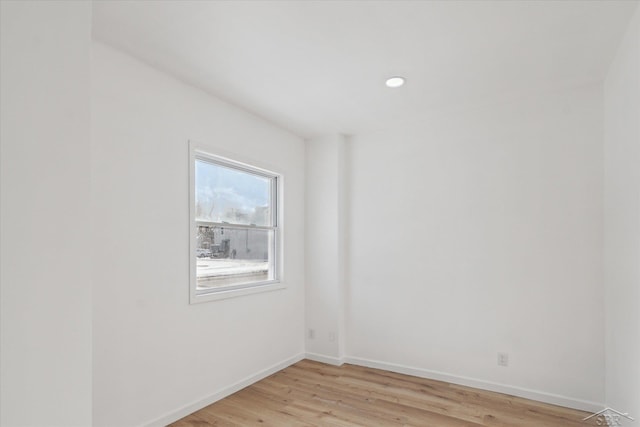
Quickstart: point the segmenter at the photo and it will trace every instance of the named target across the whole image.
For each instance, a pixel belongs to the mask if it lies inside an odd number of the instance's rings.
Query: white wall
[[[409,120],[383,131],[360,135],[347,144],[341,136],[310,141],[306,161],[310,182],[306,190],[310,224],[304,228],[305,148],[300,139],[99,43],[90,43],[91,2],[2,2],[1,7],[1,283],[0,425],[160,425],[232,390],[234,386],[297,359],[304,350],[304,322],[316,330],[316,340],[307,340],[307,351],[363,363],[375,362],[392,369],[415,368],[412,372],[458,380],[477,379],[480,386],[506,385],[506,390],[535,391],[530,396],[580,407],[605,401],[604,373],[606,336],[606,403],[640,418],[640,169],[638,11],[604,84],[604,108],[600,86],[534,96],[512,103]],[[196,305],[188,305],[188,186],[187,139],[210,143],[227,153],[269,164],[285,176],[285,290]],[[603,115],[605,140],[606,332],[603,309],[603,200],[602,151]],[[304,308],[304,235],[314,240],[307,247],[309,297]],[[496,367],[497,351],[510,353],[510,367]]]
[[[596,85],[555,93],[533,95],[509,103],[409,120],[389,129],[355,136],[350,146],[350,264],[347,325],[349,357],[357,363],[383,362],[380,366],[448,379],[577,407],[596,408],[604,400],[603,260],[602,86]],[[509,353],[510,367],[497,367],[497,352]]]
[[[304,142],[262,120],[178,81],[100,43],[93,45],[92,76],[92,130],[93,214],[95,227],[92,245],[94,261],[94,426],[129,426],[149,423],[162,424],[211,400],[239,382],[275,365],[289,363],[304,352]],[[189,306],[188,277],[188,156],[187,143],[189,139],[218,147],[226,153],[234,153],[244,159],[253,159],[284,175],[284,237],[286,289]]]
[[[1,96],[1,261],[0,426],[86,426],[91,424],[91,291],[89,246],[90,202],[89,136],[90,46],[91,2],[2,2],[0,6],[1,24],[0,92]]]
[[[605,111],[605,257],[606,309],[606,401],[609,406],[628,413],[640,420],[640,9],[637,9],[606,78],[604,89]]]
[[[340,364],[345,352],[345,308],[346,234],[346,206],[345,155],[346,137],[339,135],[320,137],[307,141],[306,154],[306,279],[306,304],[305,309],[307,330],[306,349],[310,358],[329,363]]]

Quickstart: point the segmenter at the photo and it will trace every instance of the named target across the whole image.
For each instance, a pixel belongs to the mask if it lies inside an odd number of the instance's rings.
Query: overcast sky
[[[230,208],[235,208],[250,215],[254,212],[256,207],[267,206],[269,202],[270,190],[269,179],[259,176],[214,164],[197,160],[195,173],[196,187],[196,206],[200,205],[200,219],[214,221],[220,221],[227,220],[224,215]]]

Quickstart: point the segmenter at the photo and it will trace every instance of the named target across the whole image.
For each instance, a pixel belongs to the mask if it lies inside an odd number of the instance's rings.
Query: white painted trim
[[[313,353],[301,353],[245,378],[206,397],[162,416],[142,425],[146,427],[160,427],[165,426],[224,398],[242,389],[306,358],[307,359],[336,366],[340,366],[345,363],[435,380],[496,392],[560,406],[587,411],[594,413],[601,410],[605,405],[600,403],[582,400],[540,391],[502,384],[430,370],[357,357],[347,357],[341,358]]]
[[[246,287],[233,289],[225,289],[215,292],[198,294],[192,293],[192,297],[191,304],[196,304],[204,302],[219,300],[241,296],[284,289],[287,288],[286,283],[278,281],[273,281],[260,284],[256,283]]]
[[[582,400],[555,394],[487,381],[419,368],[356,357],[345,357],[343,361],[345,363],[389,371],[418,377],[446,382],[519,397],[559,406],[592,412],[597,412],[605,406],[601,403]]]
[[[287,287],[284,272],[284,233],[282,225],[284,216],[284,203],[283,199],[284,187],[284,175],[273,171],[266,163],[230,153],[215,147],[192,140],[188,140],[189,176],[189,250],[189,304],[194,304],[283,289]],[[196,262],[197,264],[196,251],[195,191],[195,163],[200,157],[236,169],[274,179],[272,188],[275,192],[275,205],[272,213],[275,226],[258,228],[274,230],[275,238],[275,244],[272,249],[275,259],[273,264],[275,279],[261,282],[251,282],[242,287],[223,288],[201,293],[197,293]]]
[[[323,355],[315,353],[309,353],[310,352],[306,353],[306,359],[314,361],[328,364],[336,366],[342,366],[345,362],[343,358],[341,358],[330,356]]]
[[[208,396],[175,410],[147,423],[142,425],[146,427],[162,427],[174,422],[232,394],[285,368],[303,360],[306,354],[302,353],[282,361],[255,374],[247,377]]]

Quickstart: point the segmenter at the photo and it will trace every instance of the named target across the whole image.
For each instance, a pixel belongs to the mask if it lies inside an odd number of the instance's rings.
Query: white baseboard
[[[345,357],[343,361],[350,364],[384,370],[423,378],[436,380],[505,394],[520,397],[545,403],[581,410],[595,413],[601,410],[605,407],[602,403],[593,402],[540,391],[534,390],[465,377],[419,368],[356,357]]]
[[[345,363],[389,371],[423,378],[436,380],[524,398],[560,406],[587,411],[594,413],[603,409],[605,405],[600,403],[582,400],[540,391],[502,384],[435,371],[380,361],[356,357],[347,357],[341,358],[313,353],[302,353],[282,361],[204,398],[173,411],[147,423],[142,424],[146,427],[163,427],[230,395],[287,367],[305,358],[315,361],[336,366],[340,366]]]
[[[323,355],[315,353],[306,353],[306,357],[307,359],[336,366],[340,366],[344,363],[344,359],[336,357]]]
[[[190,404],[184,406],[154,420],[144,424],[145,427],[163,427],[205,407],[234,393],[283,369],[305,358],[305,354],[302,353],[282,361],[255,374],[245,378],[238,382],[222,389],[213,394]]]

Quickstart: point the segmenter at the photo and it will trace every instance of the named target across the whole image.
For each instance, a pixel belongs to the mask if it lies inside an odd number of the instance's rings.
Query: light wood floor
[[[216,426],[348,426],[475,427],[479,426],[524,427],[585,427],[581,421],[587,413],[492,392],[368,368],[351,365],[337,367],[307,360],[303,360],[191,415],[174,423],[173,427]]]

